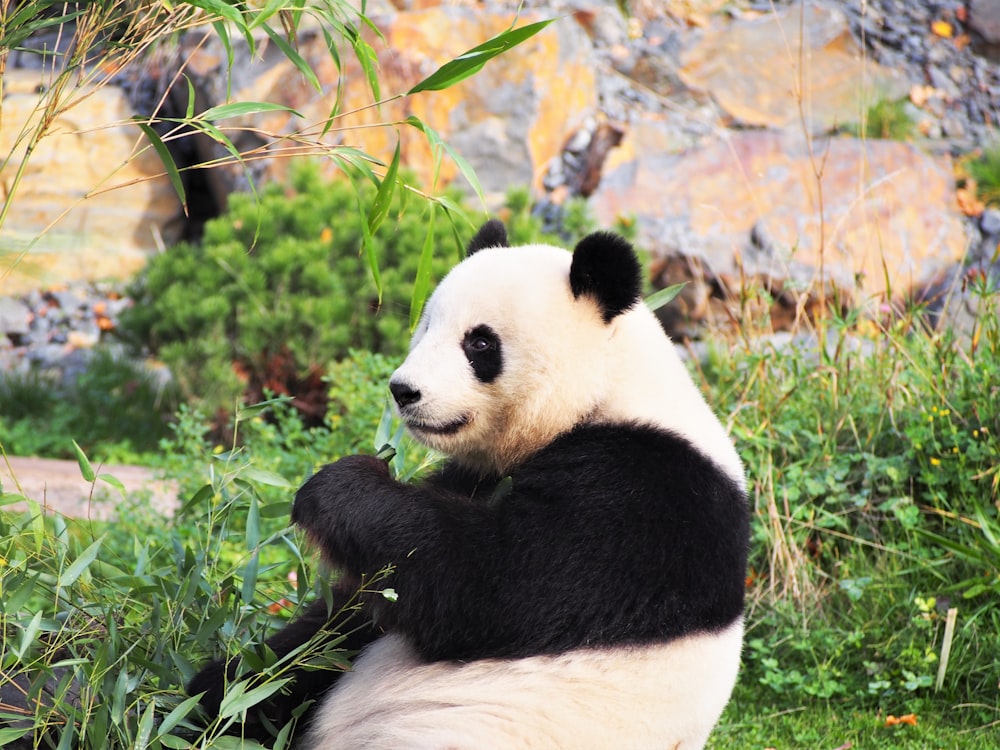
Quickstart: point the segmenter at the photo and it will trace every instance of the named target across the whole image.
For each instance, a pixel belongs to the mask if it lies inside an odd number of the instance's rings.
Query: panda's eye
[[[463,351],[471,366],[475,375],[481,382],[488,383],[496,379],[503,367],[503,362],[500,338],[493,329],[485,325],[479,325],[466,332],[462,344]]]

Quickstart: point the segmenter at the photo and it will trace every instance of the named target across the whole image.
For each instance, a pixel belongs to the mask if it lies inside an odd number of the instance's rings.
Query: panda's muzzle
[[[468,415],[464,415],[458,419],[444,424],[436,424],[427,422],[421,419],[417,411],[416,405],[421,401],[422,396],[421,392],[402,380],[390,380],[389,388],[396,403],[400,414],[412,432],[433,435],[447,435],[454,434],[470,422]]]

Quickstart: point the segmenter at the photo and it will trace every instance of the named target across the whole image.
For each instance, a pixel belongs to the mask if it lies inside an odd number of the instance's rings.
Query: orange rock
[[[681,76],[686,85],[711,94],[722,108],[735,120],[748,125],[772,127],[798,126],[804,114],[808,133],[821,133],[848,122],[858,122],[869,105],[877,99],[894,99],[906,95],[908,83],[899,72],[881,67],[864,54],[851,35],[843,11],[812,5],[800,9],[797,5],[792,10],[764,14],[758,20],[737,19],[732,21],[716,15],[701,41],[683,54]],[[803,38],[806,49],[799,52]]]
[[[952,166],[948,157],[927,155],[909,143],[840,137],[813,141],[811,145],[792,132],[752,131],[732,134],[729,139],[677,154],[658,150],[658,140],[640,141],[641,131],[628,132],[621,148],[627,158],[610,157],[600,187],[590,200],[601,223],[611,223],[617,215],[636,214],[640,224],[640,242],[656,252],[677,251],[700,258],[714,274],[736,289],[743,274],[790,281],[802,291],[818,282],[821,267],[827,284],[832,284],[864,301],[889,291],[899,295],[961,257],[966,244],[963,221],[957,210]],[[767,250],[749,243],[754,228],[766,228],[770,246]]]

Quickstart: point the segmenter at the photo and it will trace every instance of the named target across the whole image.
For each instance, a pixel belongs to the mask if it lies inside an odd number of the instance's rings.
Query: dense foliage
[[[372,239],[379,261],[382,295],[361,255],[366,219],[359,206],[370,206],[376,190],[367,183],[322,179],[317,163],[302,162],[291,169],[288,184],[271,183],[257,195],[233,194],[227,214],[208,223],[201,244],[181,244],[154,258],[130,292],[136,303],[122,320],[123,329],[136,341],[146,345],[172,369],[186,401],[212,412],[229,412],[248,392],[254,401],[267,389],[280,393],[314,391],[327,363],[342,357],[353,347],[388,355],[403,352],[408,336],[409,309],[419,262],[428,231],[427,217],[416,211],[402,212],[402,194],[397,192],[392,212],[396,220],[385,223]],[[430,273],[432,283],[458,259],[458,247],[447,222],[436,222],[431,239],[435,253]],[[315,404],[301,403],[309,415],[323,412]]]

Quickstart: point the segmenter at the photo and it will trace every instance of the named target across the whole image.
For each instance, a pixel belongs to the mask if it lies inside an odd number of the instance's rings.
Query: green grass
[[[830,750],[852,748],[864,750],[993,750],[1000,745],[1000,726],[986,726],[978,712],[944,703],[926,704],[920,712],[914,713],[916,724],[902,723],[887,726],[888,716],[907,716],[911,713],[904,706],[894,712],[860,712],[851,707],[809,702],[779,709],[759,705],[757,692],[745,686],[738,689],[707,746],[707,750]],[[993,721],[1000,720],[1000,711],[992,708]]]

